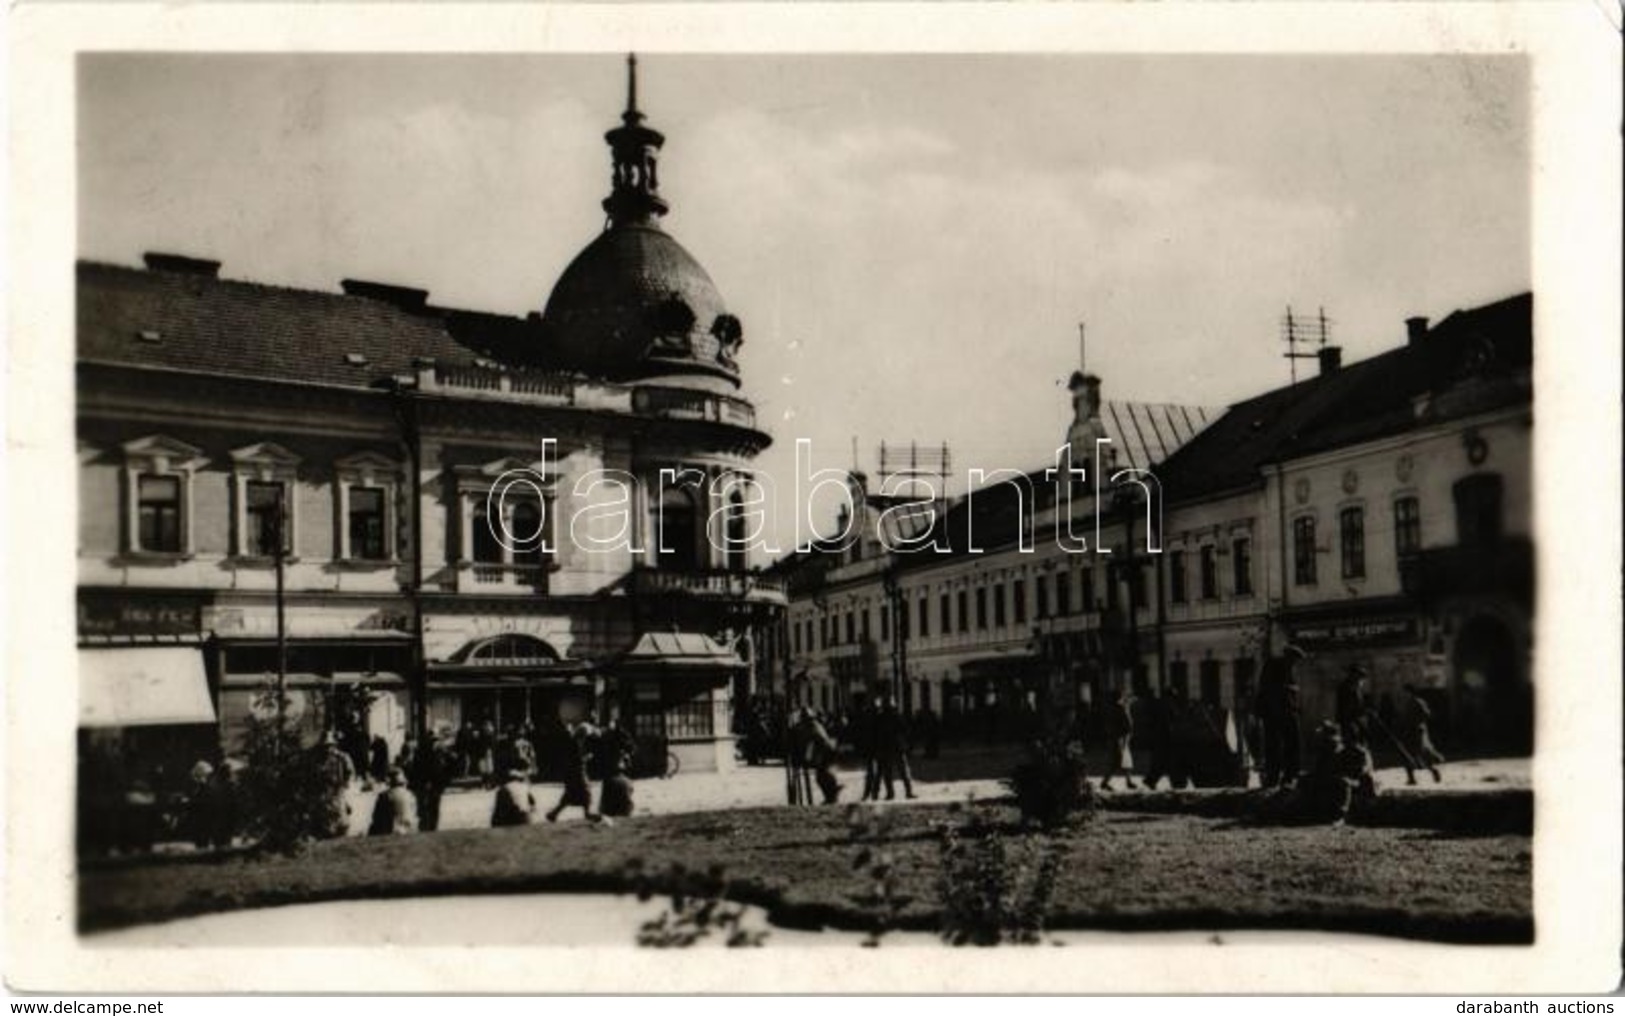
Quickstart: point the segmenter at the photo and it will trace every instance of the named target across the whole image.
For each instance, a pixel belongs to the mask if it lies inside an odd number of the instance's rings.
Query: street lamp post
[[[273,742],[280,753],[282,738],[286,728],[286,702],[287,654],[285,606],[285,569],[287,550],[285,539],[285,496],[279,495],[272,514],[272,552],[275,580],[276,660],[276,701],[277,737]]]
[[[884,573],[884,589],[892,616],[892,668],[891,693],[893,701],[901,705],[902,699],[901,691],[907,664],[906,634],[908,630],[905,597],[895,572],[895,566]]]

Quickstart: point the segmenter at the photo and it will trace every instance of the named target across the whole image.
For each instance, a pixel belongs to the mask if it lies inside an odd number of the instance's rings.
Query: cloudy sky
[[[1402,343],[1404,316],[1443,314],[1529,288],[1529,96],[1524,58],[1440,56],[650,56],[641,60],[641,105],[668,139],[660,170],[669,230],[705,265],[745,327],[746,389],[777,441],[761,464],[784,486],[793,480],[795,438],[810,438],[818,465],[849,465],[853,436],[869,469],[879,442],[949,442],[961,477],[966,466],[1031,468],[1047,460],[1070,419],[1063,381],[1078,362],[1077,322],[1087,321],[1089,367],[1104,377],[1106,398],[1222,405],[1287,381],[1276,324],[1284,309],[1325,310],[1349,361]],[[328,290],[354,276],[429,288],[435,303],[519,314],[541,308],[564,264],[600,230],[610,170],[602,136],[624,105],[624,61],[604,56],[95,56],[80,59],[80,255],[133,265],[150,249],[221,259],[225,276]]]

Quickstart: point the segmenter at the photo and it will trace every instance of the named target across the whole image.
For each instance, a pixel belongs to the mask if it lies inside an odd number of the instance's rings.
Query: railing
[[[634,410],[639,413],[664,419],[709,421],[754,428],[755,416],[753,406],[744,400],[725,395],[684,389],[649,386],[642,386],[635,390],[633,401]]]
[[[504,398],[522,402],[543,402],[550,405],[574,406],[580,401],[580,390],[586,387],[584,383],[567,376],[541,373],[517,372],[493,366],[435,364],[420,368],[418,372],[418,386],[421,391]]]
[[[634,591],[640,595],[684,595],[705,598],[763,601],[781,604],[788,603],[785,579],[748,572],[714,571],[683,571],[652,569],[643,569],[634,573]]]
[[[476,591],[544,591],[549,569],[545,566],[532,564],[490,563],[475,562],[464,565],[465,572]]]

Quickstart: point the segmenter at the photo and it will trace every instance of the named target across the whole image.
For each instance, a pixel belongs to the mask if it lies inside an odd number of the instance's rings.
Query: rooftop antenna
[[[1289,304],[1281,321],[1282,338],[1287,344],[1287,352],[1282,355],[1288,359],[1291,366],[1291,382],[1294,387],[1297,381],[1296,370],[1296,360],[1318,358],[1320,349],[1324,348],[1328,341],[1330,320],[1326,317],[1323,306],[1319,308],[1316,318],[1306,318],[1295,316]]]

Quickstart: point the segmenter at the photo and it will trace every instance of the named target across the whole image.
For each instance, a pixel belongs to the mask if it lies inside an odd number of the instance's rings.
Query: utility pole
[[[283,735],[286,729],[286,708],[287,650],[285,604],[285,569],[287,553],[285,507],[288,488],[284,485],[277,499],[272,515],[273,558],[275,579],[276,662],[277,671],[276,698],[277,736],[273,742],[280,754]]]

